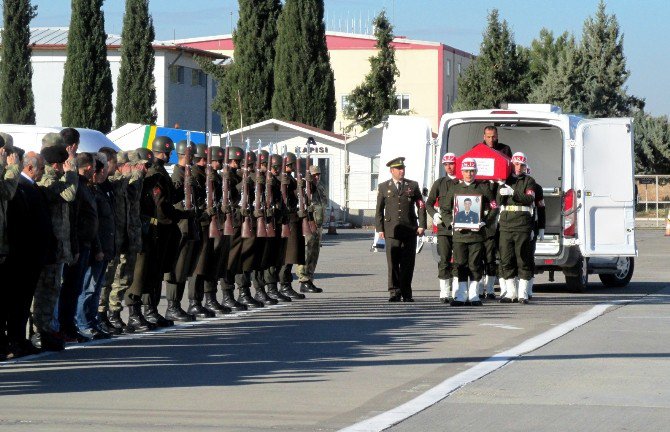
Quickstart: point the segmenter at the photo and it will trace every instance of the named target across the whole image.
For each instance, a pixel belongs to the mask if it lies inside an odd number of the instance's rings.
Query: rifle
[[[232,222],[232,212],[230,204],[230,167],[229,163],[230,141],[230,135],[228,131],[227,133],[225,155],[225,160],[223,166],[222,197],[222,209],[225,214],[225,218],[223,234],[227,236],[231,236],[234,234],[234,230]]]
[[[308,208],[307,215],[307,219],[310,229],[312,233],[316,233],[318,229],[315,220],[313,211],[310,211],[308,207],[312,205],[312,197],[313,193],[312,188],[312,177],[310,169],[311,167],[311,145],[317,145],[312,137],[309,137],[307,141],[307,150],[305,174],[306,188],[306,195]]]
[[[253,238],[254,234],[252,227],[251,217],[249,213],[249,202],[248,198],[249,188],[248,182],[249,174],[249,168],[248,155],[250,148],[249,140],[247,139],[245,154],[245,160],[242,178],[242,195],[240,203],[240,209],[244,212],[246,209],[246,215],[243,219],[241,237],[244,238]]]
[[[187,131],[186,136],[186,147],[184,155],[185,159],[184,172],[184,210],[190,211],[194,209],[193,199],[192,176],[190,161],[191,151],[190,131]],[[200,237],[200,231],[196,225],[194,220],[191,216],[188,221],[189,240],[199,241]]]
[[[269,146],[269,151],[268,164],[266,172],[265,201],[266,225],[266,231],[267,237],[274,238],[276,235],[274,219],[274,201],[272,184],[273,178],[271,171],[271,161],[273,154],[273,146],[271,142]]]
[[[213,176],[211,146],[211,139],[212,137],[211,132],[207,132],[206,136],[207,154],[206,179],[206,202],[207,210],[211,213],[214,206],[214,193]],[[221,234],[219,230],[218,219],[218,215],[212,214],[209,226],[209,238],[215,239],[220,238]]]
[[[282,200],[285,208],[288,209],[288,185],[281,181],[281,187],[280,185]],[[290,226],[288,222],[288,218],[286,216],[282,224],[281,233],[281,238],[288,238],[290,235]],[[286,170],[287,154],[287,149],[285,144],[284,146],[281,171],[280,177],[287,176]]]
[[[257,221],[257,225],[256,236],[259,238],[264,238],[268,237],[267,228],[265,218],[265,213],[263,208],[262,193],[262,185],[261,162],[261,139],[258,140],[257,154],[255,180],[254,215]]]
[[[304,191],[304,180],[301,174],[301,165],[300,161],[301,159],[300,152],[299,149],[296,153],[296,166],[297,188],[296,192],[298,199],[298,214],[302,219],[302,236],[309,236],[313,234],[308,219],[306,212],[305,198]]]

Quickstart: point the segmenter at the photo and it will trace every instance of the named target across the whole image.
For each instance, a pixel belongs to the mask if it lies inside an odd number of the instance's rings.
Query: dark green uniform
[[[458,184],[457,179],[446,176],[435,181],[430,191],[426,201],[426,209],[429,215],[433,218],[437,211],[435,207],[436,202],[439,207],[439,213],[442,219],[442,223],[437,226],[438,252],[440,259],[438,266],[438,279],[445,280],[458,276],[452,264],[452,254],[453,248],[452,244],[453,238],[452,221],[453,217],[453,213],[447,210],[447,197],[451,188]]]
[[[500,232],[499,249],[501,261],[501,273],[500,277],[506,280],[518,277],[524,280],[530,280],[533,276],[533,251],[531,241],[531,235],[534,225],[532,208],[535,200],[535,182],[533,178],[525,174],[520,176],[511,175],[506,181],[506,185],[513,189],[513,195],[501,195],[502,186],[498,191],[497,200],[500,209],[499,228]]]
[[[378,192],[376,208],[376,232],[384,233],[385,239],[388,270],[388,288],[391,298],[397,298],[401,295],[404,300],[412,300],[412,281],[416,254],[417,228],[426,228],[426,210],[420,188],[417,182],[405,179],[400,182],[400,188],[391,180],[381,183],[378,187]]]

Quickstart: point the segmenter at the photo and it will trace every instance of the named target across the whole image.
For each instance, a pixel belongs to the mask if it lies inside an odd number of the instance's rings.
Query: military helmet
[[[244,159],[244,150],[241,148],[236,146],[232,146],[228,148],[228,159],[229,161],[233,160],[237,160],[240,161]]]
[[[187,147],[190,146],[190,154],[193,155],[196,153],[196,145],[192,140],[188,145],[186,140],[180,140],[176,145],[176,153],[179,155],[185,155],[186,153]]]
[[[120,165],[124,164],[129,162],[128,156],[128,152],[122,150],[117,153],[117,163]]]
[[[154,139],[152,143],[152,147],[151,151],[154,153],[169,153],[173,151],[175,147],[174,148],[174,143],[172,139],[166,136],[159,136]]]
[[[278,154],[273,154],[270,159],[270,166],[273,167],[277,168],[281,167],[282,163],[282,155]]]
[[[250,151],[246,153],[246,163],[250,166],[254,166],[257,158],[256,153]]]
[[[9,134],[2,132],[0,132],[0,148],[5,147],[7,151],[11,150],[13,147],[13,137]]]
[[[194,157],[197,158],[207,158],[208,150],[208,148],[206,144],[196,144],[196,148],[194,153]]]
[[[154,155],[152,151],[152,150],[145,148],[139,148],[134,152],[137,158],[139,163],[152,164],[154,160]],[[130,152],[129,155],[130,157]]]
[[[209,148],[209,152],[210,150],[212,156],[211,157],[213,161],[223,161],[225,157],[225,153],[223,149],[219,146],[212,146]]]
[[[296,155],[295,154],[291,152],[287,152],[285,157],[285,161],[286,165],[291,165],[296,163],[297,159]]]
[[[269,156],[269,152],[265,150],[261,150],[259,154],[257,155],[259,160],[261,164],[267,164],[268,162]]]

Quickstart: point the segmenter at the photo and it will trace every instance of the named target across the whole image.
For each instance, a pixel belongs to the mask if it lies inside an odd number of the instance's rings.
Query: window
[[[457,66],[457,73],[460,77],[461,73],[461,63],[458,63]]]
[[[207,86],[207,74],[203,71],[199,71],[199,85],[204,88],[208,87]]]
[[[378,186],[379,168],[380,157],[379,155],[374,157],[371,160],[371,191],[375,191],[376,190]]]
[[[183,84],[184,82],[184,67],[182,66],[172,66],[170,69],[170,78],[171,82],[176,83]]]
[[[200,71],[196,69],[191,69],[191,86],[198,86],[200,81]]]
[[[409,110],[410,108],[410,96],[407,94],[398,94],[400,95],[396,95],[397,107],[395,107],[399,110]]]
[[[446,76],[451,76],[451,60],[447,60],[446,67]]]

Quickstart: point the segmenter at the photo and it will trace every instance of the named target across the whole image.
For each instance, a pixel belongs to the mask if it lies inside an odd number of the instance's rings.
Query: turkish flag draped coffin
[[[510,158],[503,154],[489,147],[483,143],[479,143],[467,152],[456,158],[456,162],[455,166],[457,178],[462,179],[461,166],[462,159],[471,158],[475,159],[477,166],[477,172],[476,179],[483,180],[506,180],[512,171],[512,164]]]

